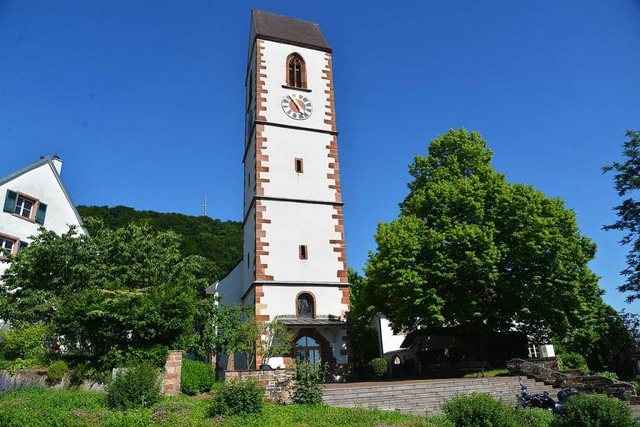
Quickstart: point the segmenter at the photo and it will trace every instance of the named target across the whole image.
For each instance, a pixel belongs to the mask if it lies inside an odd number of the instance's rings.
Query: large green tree
[[[444,325],[465,325],[471,328],[504,331],[515,328],[543,340],[546,332],[575,350],[584,352],[598,339],[601,332],[600,317],[596,314],[603,303],[597,277],[586,265],[595,255],[596,245],[580,234],[573,211],[566,209],[561,199],[549,198],[531,186],[507,183],[504,175],[495,171],[491,164],[492,152],[478,133],[454,129],[432,141],[426,156],[417,156],[410,167],[409,193],[401,204],[399,218],[389,223],[380,223],[375,238],[379,249],[370,255],[365,271],[367,276],[367,294],[377,309],[388,317],[397,330]]]
[[[640,201],[633,197],[640,188],[640,131],[633,131],[629,130],[625,133],[628,140],[624,142],[622,154],[624,158],[624,162],[615,162],[611,165],[603,167],[604,172],[614,171],[615,188],[620,197],[626,197],[621,204],[614,208],[618,217],[615,223],[604,227],[605,230],[619,230],[627,233],[621,241],[621,245],[629,245],[630,249],[626,257],[627,267],[621,272],[626,278],[626,282],[618,288],[622,292],[628,292],[627,301],[630,303],[640,297]]]
[[[134,224],[115,230],[93,224],[94,233],[91,238],[79,234],[74,228],[61,236],[42,228],[30,246],[10,260],[12,266],[3,274],[4,285],[0,299],[0,318],[16,323],[49,323],[70,357],[88,358],[107,368],[120,364],[132,356],[150,356],[161,360],[169,347],[182,347],[186,339],[193,333],[195,305],[207,284],[201,258],[196,256],[184,257],[180,254],[178,237],[171,232],[155,233],[147,226]]]

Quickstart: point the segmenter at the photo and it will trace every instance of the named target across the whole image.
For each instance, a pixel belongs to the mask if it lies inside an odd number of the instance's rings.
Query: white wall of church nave
[[[341,316],[342,312],[347,310],[347,304],[341,304],[342,292],[337,286],[306,286],[303,284],[294,286],[283,286],[271,285],[263,287],[264,296],[261,299],[261,304],[266,304],[260,313],[269,315],[271,320],[280,315],[296,316],[296,297],[301,292],[309,292],[314,296],[316,306],[315,308],[317,317],[331,316]]]
[[[255,137],[254,137],[248,147],[244,162],[244,205],[243,214],[245,214],[251,205],[253,197],[255,193],[256,178],[255,155]]]
[[[269,167],[269,171],[260,173],[260,178],[268,178],[269,182],[263,184],[265,196],[307,200],[312,200],[336,202],[336,190],[328,187],[335,183],[326,176],[334,171],[329,168],[330,160],[328,146],[332,139],[331,135],[313,132],[289,129],[266,125],[262,135],[266,137],[265,149],[261,150],[270,158],[262,165]],[[295,169],[295,158],[303,159],[303,173],[297,173]]]
[[[221,302],[226,305],[240,304],[242,296],[245,290],[243,278],[245,265],[243,262],[244,258],[227,276],[220,280],[215,291],[216,293],[222,297]]]
[[[255,207],[253,204],[249,212],[246,216],[246,220],[243,229],[243,248],[242,269],[243,273],[242,278],[242,294],[246,291],[254,280],[255,266],[255,240],[256,236],[255,219]]]
[[[265,274],[273,277],[273,281],[306,282],[340,282],[336,273],[344,267],[338,260],[339,254],[334,251],[335,244],[330,244],[330,240],[341,240],[342,236],[334,230],[338,221],[331,216],[335,213],[334,206],[328,205],[297,203],[266,200],[262,202],[266,209],[264,217],[272,222],[268,224],[263,224],[262,228],[266,233],[263,241],[268,243],[268,255],[261,256],[261,262],[267,265]],[[299,245],[307,245],[308,259],[299,259]]]
[[[324,114],[329,113],[329,94],[324,93],[328,88],[326,79],[323,79],[323,71],[328,66],[325,58],[326,52],[269,41],[263,41],[262,59],[267,67],[264,71],[267,76],[264,80],[266,91],[266,111],[264,115],[267,121],[326,130],[331,130],[331,125],[324,122],[328,117]],[[282,87],[286,82],[287,73],[286,60],[289,55],[296,52],[302,56],[306,64],[307,82],[307,87],[312,92],[305,92],[288,89]],[[301,94],[307,97],[313,103],[313,111],[311,116],[305,120],[295,120],[288,117],[284,112],[281,106],[281,102],[284,96],[292,93]]]

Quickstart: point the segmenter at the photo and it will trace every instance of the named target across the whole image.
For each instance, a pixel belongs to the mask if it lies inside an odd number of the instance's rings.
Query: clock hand
[[[297,99],[292,98],[292,100],[298,111],[298,113],[302,112],[303,111],[302,107],[298,104],[299,100]]]

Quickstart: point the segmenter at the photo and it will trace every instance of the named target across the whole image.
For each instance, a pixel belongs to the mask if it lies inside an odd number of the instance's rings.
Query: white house
[[[82,222],[60,177],[62,162],[58,156],[52,157],[45,157],[23,168],[0,179],[0,203],[3,208],[0,214],[0,247],[5,249],[14,254],[27,246],[31,241],[31,237],[37,235],[39,227],[44,227],[57,233],[62,234],[68,231],[71,224],[78,227],[79,232],[86,233],[82,226]],[[9,267],[8,263],[0,261],[0,276]]]
[[[227,277],[209,288],[207,292],[222,294],[224,304],[242,304],[254,307],[257,320],[262,322],[276,319],[297,333],[292,357],[269,359],[272,368],[288,364],[293,359],[327,362],[335,370],[352,364],[350,343],[345,318],[349,308],[349,293],[342,208],[332,70],[332,52],[318,25],[310,22],[254,10],[252,16],[246,83],[244,178],[243,259]],[[258,353],[256,363],[260,365],[261,357]]]

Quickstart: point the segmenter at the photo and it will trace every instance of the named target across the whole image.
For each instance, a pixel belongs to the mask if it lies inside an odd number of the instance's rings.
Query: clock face
[[[281,103],[283,110],[287,115],[295,120],[304,120],[308,118],[312,114],[313,108],[312,104],[310,100],[304,96],[299,94],[290,94],[292,95],[287,95],[283,98]]]

